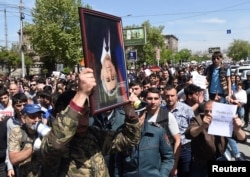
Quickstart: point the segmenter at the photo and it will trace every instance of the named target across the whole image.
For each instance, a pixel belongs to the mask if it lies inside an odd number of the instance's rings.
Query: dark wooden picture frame
[[[123,39],[122,24],[121,18],[115,16],[100,12],[84,8],[79,8],[80,23],[82,39],[85,66],[93,69],[97,84],[93,91],[92,95],[90,97],[91,111],[93,115],[121,106],[129,102],[128,97],[128,91],[127,74],[125,56]]]

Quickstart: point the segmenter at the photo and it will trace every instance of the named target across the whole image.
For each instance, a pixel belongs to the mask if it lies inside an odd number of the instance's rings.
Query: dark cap
[[[27,114],[32,114],[40,112],[40,113],[44,113],[44,111],[42,111],[41,107],[39,105],[35,104],[26,104],[23,109],[22,112],[22,114],[29,113]]]
[[[200,87],[193,84],[191,84],[187,86],[184,90],[185,95],[189,95],[205,90]]]

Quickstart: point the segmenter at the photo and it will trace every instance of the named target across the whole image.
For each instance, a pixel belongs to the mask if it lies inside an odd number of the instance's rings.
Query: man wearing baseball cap
[[[44,113],[39,105],[35,104],[28,104],[23,107],[21,119],[22,121],[22,125],[15,127],[9,132],[8,145],[9,157],[12,164],[17,166],[18,170],[16,175],[19,176],[31,176],[36,177],[40,175],[40,164],[41,166],[39,159],[40,159],[39,154],[36,150],[36,148],[32,145],[35,144],[35,140],[38,136],[35,130],[35,127],[36,123],[41,121],[42,119],[42,113]]]

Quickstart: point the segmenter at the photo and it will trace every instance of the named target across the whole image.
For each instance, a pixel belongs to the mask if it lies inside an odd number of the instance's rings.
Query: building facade
[[[176,36],[172,35],[164,35],[164,42],[166,46],[166,49],[169,49],[174,51],[175,53],[178,52],[178,38]]]

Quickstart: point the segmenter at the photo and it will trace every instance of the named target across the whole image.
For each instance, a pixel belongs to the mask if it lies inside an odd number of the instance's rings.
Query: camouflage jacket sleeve
[[[71,140],[74,140],[74,136],[78,125],[78,120],[84,117],[88,117],[89,113],[87,107],[83,113],[77,112],[68,106],[64,111],[59,114],[57,118],[52,125],[52,130],[43,138],[41,147],[41,151],[42,157],[44,164],[48,165],[50,168],[49,170],[56,174],[59,167],[60,161],[61,158],[66,156],[69,151],[68,147],[69,148]],[[126,118],[124,128],[119,132],[104,131],[104,130],[88,128],[92,132],[88,132],[95,135],[96,140],[91,140],[98,143],[100,150],[102,150],[103,154],[107,154],[113,152],[124,150],[133,146],[139,142],[140,136],[140,127],[138,119],[132,119]],[[52,174],[51,174],[51,176],[57,176]],[[88,135],[87,137],[84,139],[88,139]],[[88,144],[86,144],[87,149]]]
[[[14,128],[9,132],[8,147],[8,151],[10,152],[14,151],[12,152],[17,152],[21,151],[21,145],[22,141],[21,143],[22,137],[22,131],[20,127],[16,127]]]
[[[117,131],[114,131],[100,130],[100,128],[92,127],[90,129],[97,139],[101,147],[102,153],[103,155],[107,155],[113,153],[123,151],[128,149],[134,146],[139,143],[141,132],[140,123],[139,125],[138,119],[134,119],[126,118],[125,121],[124,125],[121,130]]]
[[[61,158],[67,156],[68,149],[69,145],[69,143],[74,136],[75,135],[78,124],[78,120],[84,116],[88,116],[88,109],[86,108],[83,114],[76,111],[68,106],[65,110],[61,112],[53,123],[52,125],[52,129],[42,140],[41,149],[42,159],[44,163],[45,164],[54,169],[49,170],[56,174],[57,172],[58,166],[59,168]]]

